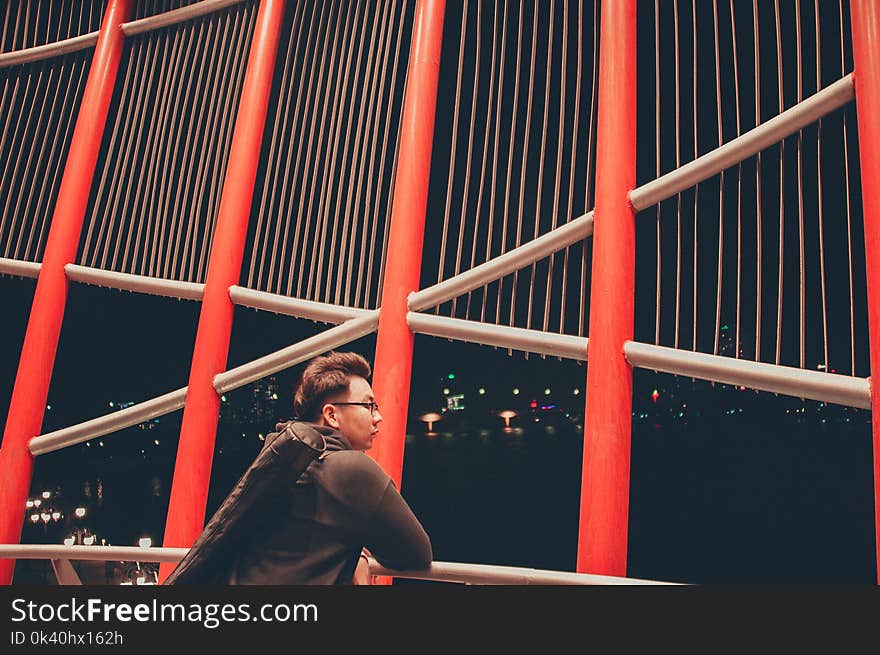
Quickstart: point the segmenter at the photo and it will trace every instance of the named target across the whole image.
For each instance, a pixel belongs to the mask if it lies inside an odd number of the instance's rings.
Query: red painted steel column
[[[234,309],[228,293],[228,286],[238,284],[253,193],[284,10],[284,0],[263,0],[259,8],[228,161],[214,235],[191,367],[163,543],[165,547],[189,547],[203,529],[220,404],[220,399],[213,386],[213,378],[226,369]],[[174,564],[162,564],[160,568],[160,581],[174,569]]]
[[[380,434],[370,453],[399,486],[401,482],[414,338],[406,322],[408,294],[418,289],[424,233],[445,6],[445,0],[419,0],[416,6],[413,38],[410,55],[408,81],[404,100],[397,172],[395,183],[384,281],[374,367],[373,386],[383,417]]]
[[[33,472],[33,459],[28,449],[28,441],[40,433],[66,303],[67,283],[64,266],[75,259],[93,176],[124,43],[121,25],[129,16],[131,0],[110,0],[105,12],[69,149],[47,240],[41,268],[29,317],[0,451],[0,543],[18,543],[23,525],[25,506]],[[0,584],[9,585],[12,580],[15,561],[3,558],[0,562]]]
[[[634,187],[636,164],[636,0],[606,0],[601,7],[601,34],[598,102],[596,198],[594,220],[585,424],[577,568],[579,572],[624,576],[626,572],[631,431],[632,369],[624,357],[623,344],[633,336],[635,234],[634,213],[627,194]]]
[[[871,395],[874,465],[875,535],[877,554],[877,579],[880,583],[880,382],[875,383],[880,377],[880,197],[876,194],[880,184],[880,124],[876,121],[880,111],[880,27],[880,2],[873,0],[854,0],[851,4],[855,91],[858,121],[865,243],[871,379]]]

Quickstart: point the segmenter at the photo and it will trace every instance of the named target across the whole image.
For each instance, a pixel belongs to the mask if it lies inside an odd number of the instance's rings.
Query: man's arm
[[[366,545],[378,561],[387,568],[398,570],[421,570],[429,568],[433,558],[430,540],[424,529],[407,504],[389,479],[381,499],[367,526]]]

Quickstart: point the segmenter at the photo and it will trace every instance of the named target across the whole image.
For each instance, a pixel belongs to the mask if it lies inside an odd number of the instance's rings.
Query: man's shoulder
[[[326,473],[351,479],[356,482],[360,481],[365,482],[372,481],[386,483],[390,478],[374,460],[361,451],[347,450],[340,450],[325,454],[322,458],[322,468]]]

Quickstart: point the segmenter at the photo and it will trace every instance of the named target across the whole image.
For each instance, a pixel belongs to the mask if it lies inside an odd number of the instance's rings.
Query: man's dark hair
[[[294,412],[298,419],[308,421],[317,421],[321,408],[328,398],[349,388],[349,376],[358,376],[368,379],[371,374],[371,368],[366,359],[357,353],[332,351],[326,355],[315,358],[305,368],[294,395]]]

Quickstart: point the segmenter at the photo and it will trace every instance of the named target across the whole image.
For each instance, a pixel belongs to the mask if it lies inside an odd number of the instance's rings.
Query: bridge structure
[[[880,366],[880,210],[870,190],[880,181],[880,128],[870,119],[880,111],[880,4],[873,0],[824,2],[654,0],[552,0],[548,3],[409,0],[382,3],[278,0],[35,1],[6,4],[0,40],[0,274],[37,279],[0,453],[0,583],[11,583],[15,556],[34,556],[20,540],[35,458],[182,409],[183,417],[166,524],[160,579],[203,529],[221,395],[375,332],[374,390],[384,413],[384,437],[370,453],[400,485],[415,333],[587,362],[577,574],[620,579],[626,576],[633,368],[641,368],[877,411],[880,394],[869,373]],[[45,434],[41,429],[70,283],[96,285],[199,302],[200,313],[187,386],[112,413]],[[226,367],[236,305],[329,323],[326,331],[240,366]],[[875,522],[880,504],[877,421],[873,421]],[[734,352],[720,349],[722,326],[734,326]]]

